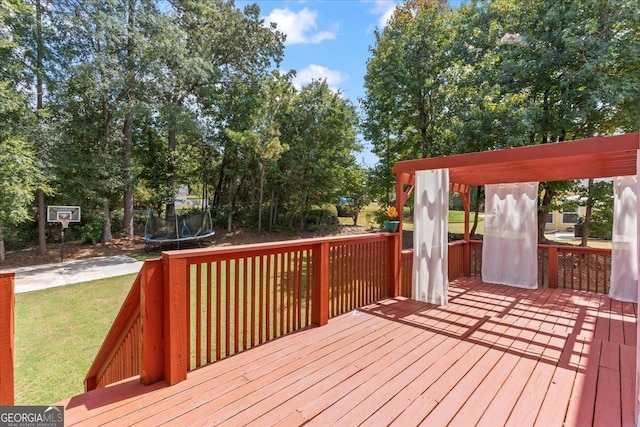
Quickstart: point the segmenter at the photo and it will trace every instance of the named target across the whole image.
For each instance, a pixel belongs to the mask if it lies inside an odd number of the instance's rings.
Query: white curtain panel
[[[637,176],[627,176],[625,177],[615,177],[613,182],[614,190],[614,207],[612,241],[612,255],[610,297],[622,301],[637,302],[638,296],[638,262],[637,233],[638,229],[637,208]]]
[[[502,284],[531,289],[537,288],[537,212],[538,182],[525,183],[485,185],[485,211],[484,232],[482,256],[482,281],[489,283]]]
[[[448,305],[448,233],[449,177],[448,169],[438,169],[440,170],[418,171],[415,176],[414,213],[414,235],[413,284],[412,297],[417,300],[440,305]]]

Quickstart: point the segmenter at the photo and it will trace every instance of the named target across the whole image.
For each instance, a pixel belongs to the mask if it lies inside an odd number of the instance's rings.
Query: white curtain
[[[418,171],[415,176],[414,233],[413,285],[412,295],[413,299],[430,303],[442,305],[448,305],[448,233],[447,229],[449,197],[449,176],[448,169],[438,169],[440,170]]]
[[[537,288],[537,208],[538,182],[529,183],[485,185],[485,211],[484,232],[482,256],[482,278],[483,282],[502,284],[531,289]]]
[[[614,191],[614,209],[613,222],[612,245],[611,283],[609,296],[614,299],[630,302],[637,302],[638,294],[638,266],[637,229],[638,225],[637,212],[637,176],[627,176],[625,177],[615,177],[613,181]]]

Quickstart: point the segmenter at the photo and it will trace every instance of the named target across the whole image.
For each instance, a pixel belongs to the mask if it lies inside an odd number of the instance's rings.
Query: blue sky
[[[281,68],[285,71],[296,69],[297,76],[293,83],[299,87],[315,79],[326,79],[330,87],[342,91],[345,97],[358,106],[358,99],[364,96],[364,81],[367,60],[370,56],[370,48],[375,44],[374,30],[384,26],[398,1],[390,0],[235,0],[236,7],[243,8],[246,4],[255,3],[260,6],[261,15],[266,22],[277,22],[279,30],[287,34],[284,59]],[[377,160],[374,155],[367,151],[359,154],[359,160],[367,166],[373,167]],[[449,1],[449,4],[456,6],[462,1]]]

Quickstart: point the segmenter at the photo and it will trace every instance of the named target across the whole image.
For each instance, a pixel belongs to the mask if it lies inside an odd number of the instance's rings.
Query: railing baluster
[[[265,256],[260,254],[259,259],[259,278],[258,282],[259,290],[259,299],[258,303],[259,309],[259,324],[258,328],[259,330],[258,343],[261,344],[263,343],[265,338],[264,329],[266,329],[268,324],[265,317],[265,312],[269,313],[268,312],[268,293],[265,297],[265,291],[264,291],[266,283],[265,282],[264,260]],[[265,303],[267,308],[265,310]],[[268,336],[268,330],[266,335]]]
[[[249,285],[249,277],[247,276],[249,260],[246,256],[242,260],[242,311],[244,315],[242,322],[242,349],[245,350],[249,347],[249,335],[250,331],[249,324],[249,297],[248,293]]]
[[[225,294],[224,298],[225,302],[225,319],[226,323],[225,328],[225,357],[231,355],[231,342],[230,338],[231,332],[231,305],[232,301],[231,296],[231,266],[232,260],[225,260]]]
[[[202,278],[201,270],[202,264],[195,264],[196,272],[196,302],[195,307],[196,313],[196,326],[195,330],[196,346],[196,367],[202,366],[202,297],[202,292],[201,288],[202,284],[201,282]]]
[[[216,360],[220,360],[222,356],[221,349],[221,340],[222,332],[221,334],[222,318],[221,312],[222,310],[222,288],[223,284],[221,278],[221,271],[222,261],[216,261],[216,329]]]
[[[206,331],[207,344],[206,351],[207,354],[206,359],[208,365],[212,362],[212,317],[213,313],[212,298],[212,279],[213,275],[212,274],[213,263],[208,261],[207,266],[207,272],[206,276],[207,292],[206,299],[207,297],[206,306],[207,308],[206,319],[207,324]]]
[[[233,329],[234,333],[234,354],[239,353],[240,329],[240,273],[240,259],[234,259],[234,266],[234,325]]]
[[[256,256],[251,257],[251,336],[250,343],[251,347],[255,347],[256,331],[256,299],[257,295],[256,288],[256,278],[257,274],[256,267]]]

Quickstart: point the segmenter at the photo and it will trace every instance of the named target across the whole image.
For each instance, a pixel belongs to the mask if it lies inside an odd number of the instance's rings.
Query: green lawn
[[[135,279],[134,275],[129,275],[54,288],[16,295],[15,320],[15,377],[16,405],[47,405],[83,392],[84,378],[124,300]]]
[[[381,226],[376,221],[375,212],[381,210],[379,203],[371,203],[360,212],[357,225],[369,228],[380,228]],[[454,233],[464,233],[464,211],[449,211],[449,232]],[[405,219],[403,222],[403,228],[410,231],[413,230],[413,222],[409,217],[409,210],[405,208]],[[341,217],[339,219],[340,224],[347,225],[353,225],[353,221],[351,218]],[[482,234],[484,221],[483,217],[481,216],[478,224],[477,233]],[[473,223],[474,214],[471,213],[470,222]]]

